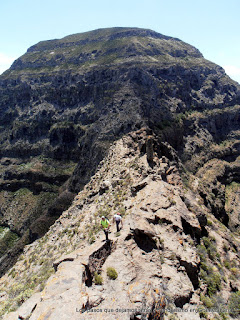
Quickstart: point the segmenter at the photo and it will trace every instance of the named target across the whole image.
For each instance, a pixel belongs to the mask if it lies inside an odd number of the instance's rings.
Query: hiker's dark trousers
[[[104,229],[105,237],[106,235],[106,240],[108,240],[108,230],[106,229]]]
[[[120,230],[119,226],[120,222],[121,221],[116,221],[116,224],[117,232],[121,231]]]

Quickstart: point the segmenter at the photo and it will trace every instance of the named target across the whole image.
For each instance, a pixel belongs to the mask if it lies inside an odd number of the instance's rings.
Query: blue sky
[[[9,67],[14,60],[26,52],[29,47],[42,40],[61,38],[67,35],[91,30],[99,28],[119,26],[148,28],[169,36],[176,37],[196,47],[201,51],[205,58],[221,65],[232,78],[240,83],[240,21],[239,17],[240,5],[240,0],[203,0],[199,1],[189,0],[123,0],[119,1],[99,0],[2,0],[0,4],[0,28],[1,32],[0,43],[0,74]]]

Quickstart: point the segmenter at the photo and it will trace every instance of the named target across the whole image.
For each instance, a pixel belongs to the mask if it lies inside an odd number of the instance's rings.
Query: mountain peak
[[[108,41],[119,39],[121,38],[140,37],[151,37],[160,39],[164,39],[168,40],[173,38],[169,37],[156,32],[149,29],[137,28],[117,27],[112,28],[103,28],[81,33],[66,36],[61,39],[50,40],[46,41],[42,41],[28,49],[28,52],[39,51],[39,50],[55,48],[53,47],[58,46],[64,46],[76,44],[77,45],[85,44],[90,42],[103,41],[101,40]],[[174,38],[176,41],[181,41],[175,38]]]
[[[176,38],[169,37],[148,29],[134,28],[108,28],[106,29],[99,29],[88,32],[80,33],[64,37],[65,38],[46,41],[42,41],[28,49],[27,53],[15,61],[11,67],[10,72],[13,75],[25,74],[35,72],[59,71],[63,69],[79,70],[94,67],[99,67],[106,64],[139,63],[155,64],[160,63],[164,64],[169,63],[173,64],[180,62],[184,63],[184,58],[192,59],[203,58],[200,52],[192,46]]]

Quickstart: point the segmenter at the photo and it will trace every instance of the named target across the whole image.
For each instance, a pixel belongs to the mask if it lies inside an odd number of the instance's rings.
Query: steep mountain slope
[[[158,142],[157,136],[149,136],[148,130],[143,129],[123,137],[110,148],[108,156],[102,161],[95,175],[75,199],[72,206],[58,219],[45,236],[25,248],[24,254],[14,267],[1,280],[2,295],[1,300],[2,306],[14,308],[24,302],[18,310],[5,316],[4,320],[16,319],[19,314],[26,319],[160,319],[160,313],[166,319],[222,319],[227,316],[227,310],[230,310],[230,318],[239,316],[239,297],[236,292],[240,287],[240,273],[239,238],[220,222],[203,203],[201,197],[185,187],[179,174],[182,167],[181,162],[169,144]],[[109,243],[104,241],[105,236],[100,229],[100,218],[103,214],[110,219],[117,210],[121,212],[124,218],[124,225],[119,234],[115,233],[116,227],[112,225]],[[115,281],[107,277],[108,268],[114,268],[117,273]],[[44,286],[43,281],[52,273],[54,273]],[[173,160],[166,157],[171,153]],[[140,150],[146,146],[146,152]]]
[[[164,141],[168,141],[177,151],[189,170],[194,173],[208,161],[214,158],[233,161],[239,156],[239,85],[227,77],[222,68],[204,59],[197,49],[177,39],[165,36],[150,30],[131,28],[113,28],[96,30],[86,33],[69,36],[62,39],[40,42],[29,49],[27,53],[15,61],[11,68],[0,77],[0,117],[1,191],[1,223],[13,233],[12,238],[21,238],[17,250],[15,240],[15,251],[19,252],[25,243],[30,242],[43,235],[53,222],[70,203],[74,193],[79,191],[89,180],[99,162],[103,159],[111,143],[123,134],[147,125]],[[218,215],[219,210],[214,207],[215,199],[207,199]],[[6,261],[5,266],[10,263],[11,259]],[[208,193],[216,194],[211,189]],[[235,221],[230,224],[236,226]]]
[[[137,131],[141,137],[141,127],[154,137],[153,146],[155,155],[159,160],[164,155],[171,163],[168,174],[161,172],[160,177],[165,181],[172,171],[178,170],[177,178],[173,175],[173,179],[182,180],[186,188],[193,191],[192,197],[185,204],[191,212],[195,208],[194,196],[202,200],[202,206],[216,217],[213,230],[219,222],[224,224],[228,229],[224,230],[229,234],[239,235],[240,153],[239,137],[240,133],[240,86],[226,75],[222,68],[205,59],[197,49],[177,39],[165,36],[150,30],[134,28],[97,29],[87,33],[72,35],[59,40],[43,41],[30,48],[27,53],[15,61],[11,68],[0,76],[0,200],[1,204],[0,219],[0,254],[1,258],[0,271],[1,276],[15,263],[24,246],[43,236],[49,228],[70,205],[75,195],[89,182],[97,167],[106,156],[112,143],[126,134]],[[143,154],[152,147],[139,140],[139,146],[129,150],[129,158],[137,151]],[[39,279],[46,279],[49,275],[44,268],[52,261],[41,259]],[[185,232],[195,237],[187,224],[179,217]],[[235,268],[232,264],[233,256],[225,258],[230,269]],[[202,250],[208,250],[215,243],[211,240]],[[198,236],[198,242],[208,235],[201,232]],[[7,293],[7,297],[17,295],[17,289],[14,293]],[[212,271],[202,270],[211,275]],[[22,297],[18,303],[26,299]]]

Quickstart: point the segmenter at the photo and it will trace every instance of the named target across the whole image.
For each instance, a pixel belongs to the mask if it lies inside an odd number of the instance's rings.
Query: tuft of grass
[[[207,219],[207,224],[209,227],[213,225],[213,222],[211,220]]]
[[[94,283],[97,285],[102,285],[103,281],[103,279],[101,275],[99,275],[96,271],[94,274]]]
[[[115,280],[118,276],[118,274],[116,270],[112,267],[108,267],[107,270],[107,275],[109,278],[110,279]]]
[[[17,274],[16,270],[15,269],[14,267],[9,273],[8,276],[12,276],[10,277],[15,278]]]

